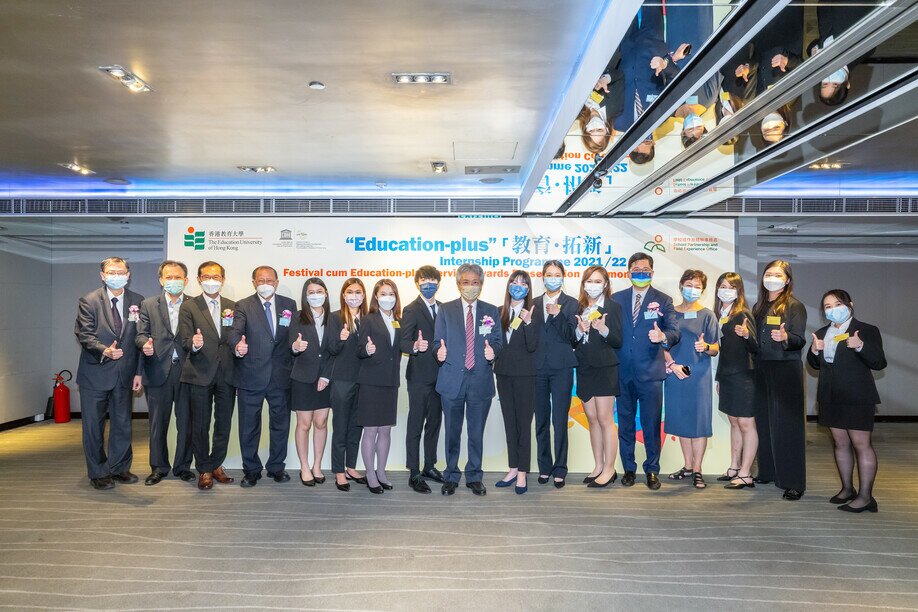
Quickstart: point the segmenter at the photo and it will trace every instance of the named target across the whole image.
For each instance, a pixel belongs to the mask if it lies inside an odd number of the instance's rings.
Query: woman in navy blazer
[[[294,356],[291,374],[291,397],[290,406],[296,415],[295,441],[300,463],[300,480],[303,485],[311,486],[325,482],[325,476],[320,469],[327,438],[327,421],[330,408],[330,394],[327,368],[329,359],[328,349],[331,327],[328,322],[330,312],[327,288],[322,279],[310,278],[304,283],[301,298],[301,309],[290,325],[289,337],[292,341],[291,349]],[[309,463],[309,438],[310,428],[313,432],[313,464]]]
[[[807,354],[808,363],[819,372],[817,396],[820,424],[830,428],[834,444],[836,462],[842,485],[841,490],[829,501],[840,505],[839,510],[853,512],[877,512],[878,506],[871,493],[877,469],[876,454],[871,442],[876,406],[881,403],[871,370],[883,370],[887,364],[878,328],[853,318],[853,303],[849,294],[842,289],[832,289],[822,297],[823,312],[831,324],[820,329],[812,335],[812,344]],[[857,462],[859,486],[856,492],[853,486],[853,470],[855,456]]]
[[[361,450],[366,470],[367,487],[376,495],[393,488],[386,477],[385,469],[391,444],[391,429],[396,423],[401,354],[400,339],[400,325],[401,307],[396,285],[391,279],[381,279],[375,285],[368,313],[360,329],[357,344],[357,354],[361,361],[357,382],[359,386],[356,413],[356,423],[363,428]],[[423,353],[426,349],[427,341],[419,340],[417,350]]]
[[[530,470],[531,456],[531,434],[535,403],[534,396],[535,372],[534,355],[539,345],[539,332],[540,324],[537,317],[533,317],[533,307],[531,277],[524,270],[514,270],[509,277],[503,305],[500,310],[501,327],[504,334],[505,344],[495,361],[494,369],[507,441],[509,470],[506,476],[494,485],[499,488],[508,487],[515,484],[515,492],[520,495],[528,491],[527,474]]]
[[[579,299],[580,313],[577,320],[575,352],[578,360],[577,395],[581,399],[588,422],[595,467],[585,481],[591,487],[605,487],[616,481],[615,461],[617,453],[617,431],[614,420],[614,397],[620,394],[618,369],[619,359],[615,349],[622,347],[621,307],[611,298],[610,283],[607,271],[602,266],[591,266],[583,272]]]

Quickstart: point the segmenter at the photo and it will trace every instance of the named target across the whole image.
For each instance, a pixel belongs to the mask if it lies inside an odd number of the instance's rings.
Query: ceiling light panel
[[[134,93],[140,93],[151,92],[152,88],[142,79],[122,66],[117,64],[108,66],[100,66],[99,70],[106,74],[111,78],[124,86]]]
[[[269,173],[276,172],[276,168],[272,166],[237,166],[238,169],[243,172],[260,173]]]
[[[84,175],[91,175],[95,174],[95,172],[85,167],[75,163],[69,162],[64,163],[58,163],[59,166],[67,169],[79,174]]]
[[[394,83],[399,85],[418,84],[451,84],[451,74],[447,72],[393,72],[391,75]]]

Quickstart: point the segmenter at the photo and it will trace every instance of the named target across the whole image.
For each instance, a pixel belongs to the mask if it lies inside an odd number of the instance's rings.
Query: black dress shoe
[[[431,494],[431,489],[423,477],[419,474],[409,478],[409,486],[416,492],[423,494]]]
[[[158,472],[153,472],[145,479],[144,484],[147,486],[152,486],[157,484],[162,481],[166,474]]]
[[[564,479],[559,480],[561,481],[555,480],[554,482],[554,486],[556,489],[560,489],[564,487],[566,483]]]
[[[546,484],[550,480],[550,476],[545,476],[539,475],[538,479],[538,483],[541,484]]]
[[[286,470],[282,470],[275,473],[268,472],[267,475],[268,477],[273,479],[277,483],[281,483],[290,481],[290,476]]]
[[[299,475],[300,480],[302,484],[302,485],[306,486],[313,487],[316,485],[316,481],[315,477],[314,477],[309,480],[304,480],[302,476],[302,471]]]
[[[597,478],[594,478],[587,486],[590,488],[604,488],[613,483],[614,483],[618,476],[617,472],[613,472],[613,474],[608,480],[603,483],[599,482]]]
[[[184,470],[175,475],[185,482],[189,482],[196,481],[197,477],[189,470]]]
[[[871,498],[871,501],[867,505],[860,507],[855,508],[850,506],[850,503],[839,506],[838,509],[842,511],[853,513],[861,513],[867,511],[873,513],[878,512],[878,505],[875,499]]]
[[[596,478],[596,476],[588,476],[583,479],[583,484],[587,484],[587,485],[594,481]]]
[[[364,477],[352,477],[349,473],[345,472],[346,479],[349,481],[352,481],[357,484],[363,485],[367,485],[367,479]]]
[[[788,489],[784,491],[783,498],[787,500],[794,501],[800,500],[804,493],[803,491],[792,489]]]
[[[442,474],[436,467],[431,467],[433,468],[425,469],[422,473],[423,477],[430,479],[438,483],[444,483],[444,478]]]
[[[467,482],[466,484],[467,488],[470,488],[474,494],[478,496],[482,496],[486,495],[486,489],[482,482],[477,481],[475,482]]]
[[[114,488],[115,485],[110,477],[106,476],[106,477],[91,479],[90,480],[92,487],[98,490],[106,490]]]
[[[391,490],[393,489],[393,485],[391,483],[379,481],[379,485],[385,490]]]
[[[250,488],[256,486],[258,480],[260,476],[260,473],[246,473],[243,477],[239,485],[244,488]]]
[[[753,478],[753,482],[756,484],[769,484],[773,481],[761,478],[757,476]]]
[[[350,491],[350,485],[347,481],[343,484],[339,483],[336,480],[336,487],[338,490],[346,492]]]
[[[382,494],[384,490],[382,486],[378,486],[374,487],[368,484],[366,485],[370,492],[374,494]]]
[[[125,471],[120,473],[111,475],[111,479],[114,481],[123,484],[132,484],[138,482],[139,478],[134,474],[129,471]]]
[[[326,477],[324,476],[318,477],[320,476],[314,476],[314,480],[316,484],[322,484],[326,482]]]
[[[848,496],[843,496],[837,495],[830,498],[829,502],[833,504],[844,504],[851,501],[857,497],[856,491]]]
[[[625,487],[630,487],[634,485],[636,481],[636,476],[635,472],[631,471],[626,471],[622,477],[621,481],[621,485]]]
[[[449,481],[443,483],[441,490],[441,494],[445,496],[450,496],[454,494],[457,487],[457,483]]]
[[[661,488],[661,483],[659,479],[657,474],[652,472],[646,474],[646,486],[651,490],[657,490]]]

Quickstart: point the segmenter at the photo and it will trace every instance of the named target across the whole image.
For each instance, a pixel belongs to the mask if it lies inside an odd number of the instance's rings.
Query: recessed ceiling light
[[[427,83],[430,81],[430,77],[426,75],[418,75],[414,77],[414,82],[417,83]]]
[[[108,178],[103,181],[108,184],[117,185],[130,185],[132,181],[122,178]]]
[[[498,177],[486,177],[488,178],[483,178],[479,179],[480,182],[486,184],[496,184],[501,182],[505,179]]]
[[[388,184],[384,181],[377,181],[375,184],[377,188],[384,189],[387,185]]]
[[[323,90],[327,87],[326,86],[325,84],[319,81],[311,81],[308,85],[309,88],[316,90]]]
[[[451,81],[451,74],[447,72],[395,72],[390,74],[396,84],[449,84]]]
[[[268,173],[275,172],[276,168],[272,166],[236,166],[239,170],[244,172],[259,173]]]
[[[431,82],[441,84],[446,82],[446,77],[443,75],[439,74],[437,75],[433,75],[430,79]]]
[[[401,74],[403,75],[398,75],[396,78],[397,83],[401,83],[401,84],[414,82],[413,81],[413,77],[407,74]]]
[[[82,175],[90,175],[95,174],[95,172],[85,167],[75,163],[68,162],[56,164],[62,167]]]
[[[431,164],[432,171],[437,174],[441,174],[447,172],[447,167],[445,162],[441,161],[432,161]]]
[[[122,66],[117,64],[108,66],[100,66],[97,68],[126,87],[133,92],[138,93],[149,92],[153,90],[145,81],[135,74],[129,71]]]

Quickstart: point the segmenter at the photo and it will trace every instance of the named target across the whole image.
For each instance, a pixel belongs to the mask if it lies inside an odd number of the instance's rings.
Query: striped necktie
[[[633,327],[637,322],[641,304],[641,294],[637,292],[634,292],[635,298],[633,308],[632,321]]]
[[[465,367],[467,371],[473,369],[475,361],[474,346],[474,324],[472,312],[472,305],[469,303],[467,311],[465,323],[466,354],[465,359]]]

